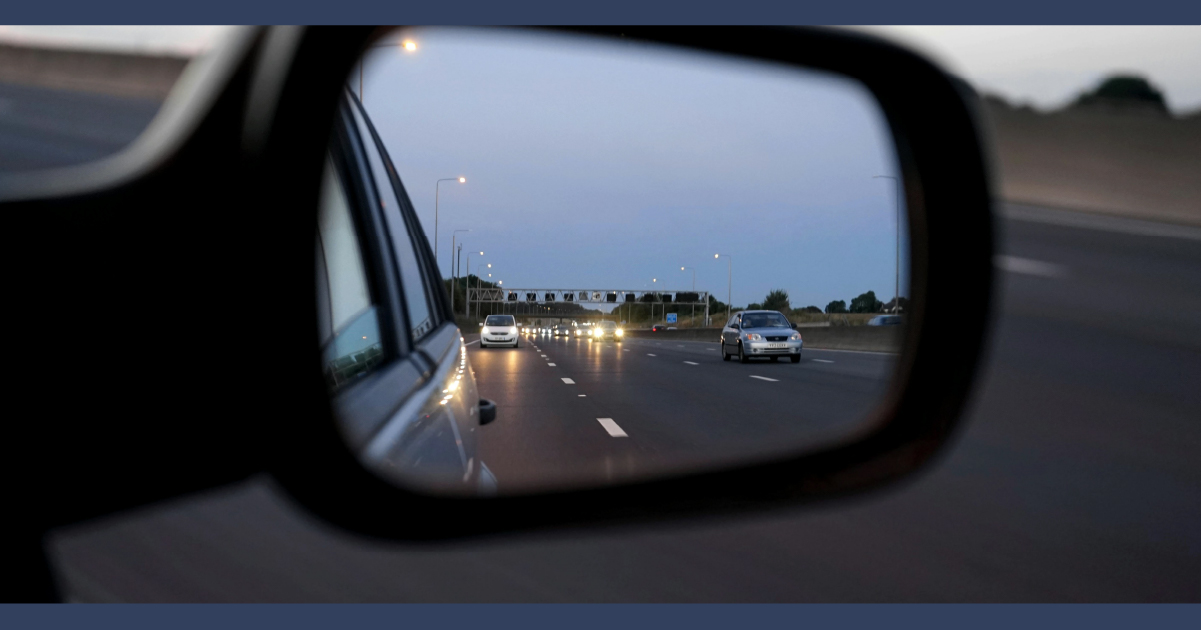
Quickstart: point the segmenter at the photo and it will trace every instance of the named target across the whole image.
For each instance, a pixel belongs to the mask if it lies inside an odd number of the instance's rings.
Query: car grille
[[[788,336],[765,336],[764,338],[766,341],[779,342],[788,340]]]

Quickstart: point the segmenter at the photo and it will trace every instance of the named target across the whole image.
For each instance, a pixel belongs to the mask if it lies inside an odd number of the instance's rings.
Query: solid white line
[[[647,357],[648,356],[654,357],[658,355],[656,355],[651,353],[647,353]]]
[[[477,343],[479,343],[479,339],[465,343],[464,346],[469,345]]]
[[[554,363],[549,363],[548,361],[547,365],[551,367],[555,367],[557,365]]]
[[[694,362],[688,361],[682,361],[685,363],[691,365],[697,365],[699,364]]]
[[[561,378],[562,381],[566,384],[575,384],[574,380],[570,378]]]
[[[610,418],[597,418],[598,421],[611,437],[628,437],[626,433],[621,428],[621,427]]]
[[[758,379],[771,382],[778,382],[778,379],[774,379],[761,376],[751,375],[750,374],[750,378]]]
[[[1010,256],[999,255],[994,257],[994,265],[998,268],[1007,272],[1051,278],[1065,278],[1068,274],[1067,268],[1057,264],[1025,258]]]
[[[834,362],[829,360],[815,359],[811,359],[816,362],[828,363],[832,363]]]

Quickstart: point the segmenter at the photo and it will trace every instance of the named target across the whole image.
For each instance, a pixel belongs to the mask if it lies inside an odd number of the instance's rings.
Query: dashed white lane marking
[[[551,367],[555,367],[557,365],[554,363],[549,363],[548,361],[547,365]]]
[[[694,362],[688,361],[683,361],[683,363],[691,365],[697,365],[699,364]]]
[[[547,357],[547,355],[546,354],[542,354],[539,356],[543,357]]]
[[[750,375],[750,378],[758,379],[771,382],[778,382],[778,379],[774,379],[766,377],[754,375]]]
[[[585,397],[587,396],[583,394],[579,394],[578,397]]]
[[[706,350],[711,351],[716,351],[716,349],[714,348],[706,348]]]
[[[627,352],[631,352],[630,351],[629,349],[623,349],[623,351]]]
[[[994,263],[996,267],[1007,272],[1051,278],[1065,278],[1068,274],[1067,268],[1061,265],[1032,259],[999,255],[994,258]]]
[[[598,421],[611,437],[629,437],[621,428],[621,427],[610,418],[597,418]]]
[[[468,342],[465,344],[463,345],[470,345],[474,344],[479,343],[479,339]]]
[[[574,380],[570,378],[561,378],[562,381],[566,384],[575,384]]]
[[[647,357],[648,356],[654,357],[658,355],[656,355],[651,353],[647,353]]]
[[[682,345],[677,345],[676,347],[680,348],[684,348],[686,346]]]
[[[833,363],[833,361],[829,360],[815,359],[811,359],[816,362],[829,363]]]

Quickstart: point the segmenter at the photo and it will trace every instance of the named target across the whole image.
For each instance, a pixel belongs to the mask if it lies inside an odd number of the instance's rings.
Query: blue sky
[[[432,241],[436,179],[465,176],[468,183],[443,182],[439,206],[439,262],[445,277],[450,273],[451,229],[472,229],[459,237],[493,266],[493,278],[515,288],[689,289],[693,275],[680,266],[696,267],[696,286],[726,300],[728,265],[713,254],[732,254],[735,305],[758,301],[772,288],[786,288],[794,306],[825,303],[873,290],[885,301],[893,295],[895,260],[895,189],[892,182],[871,176],[897,174],[891,138],[873,99],[856,83],[833,76],[629,44],[609,44],[540,34],[424,30],[408,32],[418,50],[378,49],[371,53],[364,70],[364,101]]]

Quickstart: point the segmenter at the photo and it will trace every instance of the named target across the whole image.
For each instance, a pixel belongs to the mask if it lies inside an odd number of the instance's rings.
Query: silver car
[[[784,315],[777,311],[753,310],[736,312],[722,329],[721,350],[723,360],[729,361],[732,356],[737,356],[742,363],[747,363],[752,357],[769,357],[773,362],[786,355],[794,363],[800,363],[803,342],[800,334]]]

